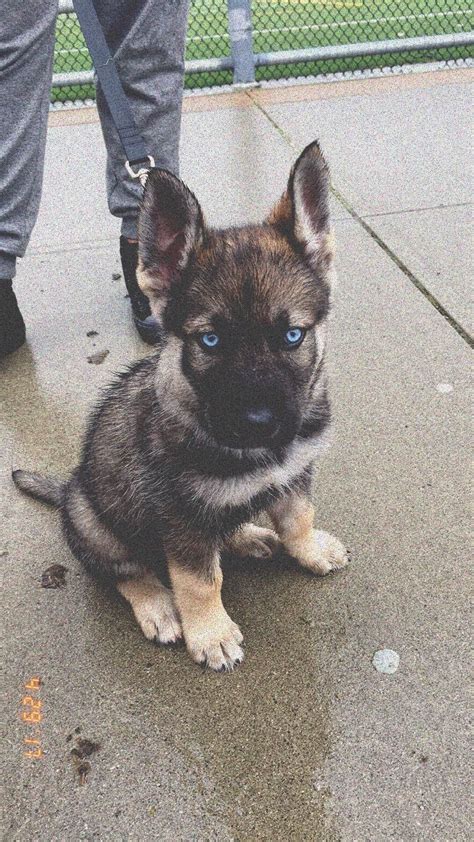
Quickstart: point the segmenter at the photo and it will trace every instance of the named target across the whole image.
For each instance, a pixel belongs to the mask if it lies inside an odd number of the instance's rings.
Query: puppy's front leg
[[[301,493],[288,495],[273,505],[269,513],[275,528],[287,552],[298,561],[301,566],[321,576],[345,566],[349,562],[347,551],[339,540],[326,532],[315,530],[313,526],[314,518],[314,508],[308,497]]]
[[[222,576],[219,553],[203,541],[192,540],[193,558],[187,558],[176,551],[176,546],[167,546],[167,560],[175,601],[180,615],[186,646],[192,658],[197,662],[207,665],[216,671],[231,670],[243,660],[244,654],[240,645],[243,639],[240,629],[231,619],[225,610],[221,598]]]

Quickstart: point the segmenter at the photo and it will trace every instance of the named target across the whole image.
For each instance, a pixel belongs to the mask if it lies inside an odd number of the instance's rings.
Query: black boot
[[[138,261],[138,243],[130,243],[126,237],[120,236],[120,253],[124,278],[126,286],[130,299],[135,326],[143,341],[151,345],[157,344],[161,336],[160,326],[151,311],[148,299],[139,288],[136,276],[136,272]]]
[[[12,288],[12,280],[8,279],[0,279],[0,357],[3,357],[17,350],[25,341],[25,326],[24,321],[18,306],[15,294]]]

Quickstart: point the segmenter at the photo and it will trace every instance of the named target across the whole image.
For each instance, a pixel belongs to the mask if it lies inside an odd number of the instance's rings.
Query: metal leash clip
[[[147,178],[150,170],[155,167],[155,163],[154,158],[150,155],[148,155],[149,167],[142,167],[135,172],[132,168],[131,164],[128,160],[125,162],[125,166],[128,173],[132,179],[139,179],[143,187],[145,187]]]

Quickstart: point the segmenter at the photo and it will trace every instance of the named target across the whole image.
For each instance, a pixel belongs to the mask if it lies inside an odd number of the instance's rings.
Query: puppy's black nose
[[[243,411],[240,417],[239,430],[241,438],[245,445],[258,447],[263,445],[274,437],[280,427],[273,411],[266,406],[254,407]]]
[[[245,414],[245,419],[247,423],[260,429],[268,428],[273,424],[274,416],[271,410],[265,407],[249,409]]]

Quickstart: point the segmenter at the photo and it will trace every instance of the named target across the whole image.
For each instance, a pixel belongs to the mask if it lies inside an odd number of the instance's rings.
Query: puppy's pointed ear
[[[316,140],[304,149],[291,171],[287,189],[271,213],[268,222],[276,227],[291,240],[300,246],[313,267],[322,270],[328,269],[332,259],[332,240],[329,216],[329,190],[330,182],[329,169]]]
[[[139,220],[139,270],[137,274],[140,286],[150,300],[153,309],[160,311],[169,296],[172,286],[179,281],[203,235],[204,225],[200,206],[195,196],[177,177],[163,169],[153,169],[148,177],[143,197]]]

